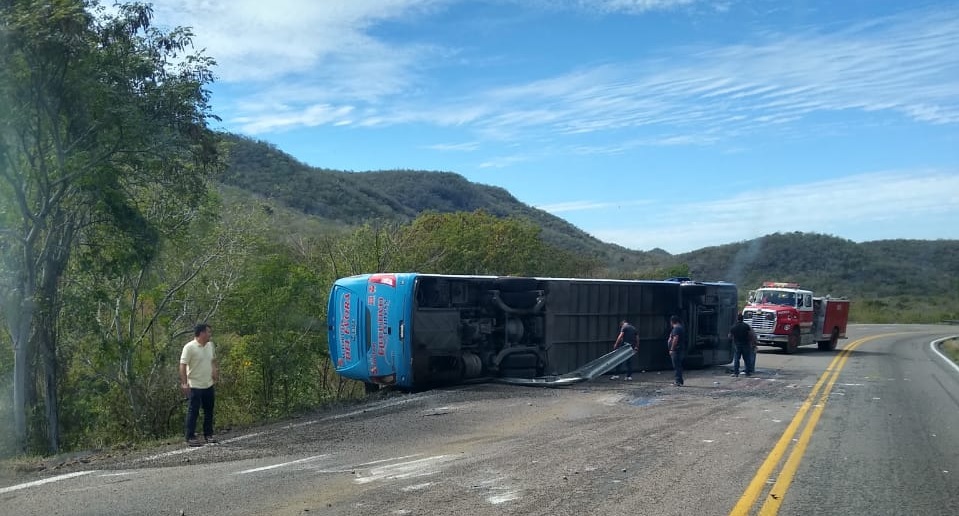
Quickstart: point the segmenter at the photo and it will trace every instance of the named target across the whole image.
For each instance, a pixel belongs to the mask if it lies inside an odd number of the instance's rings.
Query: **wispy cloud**
[[[482,169],[493,168],[505,168],[520,163],[532,160],[532,155],[511,155],[509,156],[504,156],[496,157],[482,162],[477,166]]]
[[[678,128],[701,135],[735,135],[781,125],[819,113],[848,111],[897,113],[901,117],[934,124],[959,124],[959,10],[948,13],[913,13],[857,26],[835,33],[779,34],[753,45],[734,45],[711,49],[684,49],[692,57],[671,62],[621,63],[579,70],[555,77],[485,92],[491,115],[477,121],[477,125],[567,134],[645,127],[674,131]]]
[[[793,185],[781,188],[746,191],[735,196],[710,202],[678,203],[642,215],[635,226],[610,228],[595,226],[582,228],[598,238],[631,248],[647,250],[658,247],[676,253],[753,238],[782,230],[827,233],[843,229],[846,237],[856,239],[850,232],[857,229],[863,234],[869,234],[869,229],[900,224],[904,227],[935,223],[943,217],[954,221],[959,215],[959,170],[942,171],[881,172],[855,175],[840,179]],[[950,228],[934,228],[939,235]],[[697,213],[695,218],[688,217],[688,213]]]
[[[388,39],[375,29],[388,22],[414,22],[457,7],[459,0],[368,0],[360,3],[276,0],[267,4],[253,0],[156,0],[158,19],[195,28],[198,43],[220,62],[219,73],[225,86],[233,85],[225,123],[246,133],[261,134],[303,127],[348,125],[360,128],[378,128],[413,124],[464,129],[479,141],[535,142],[539,148],[548,143],[578,154],[614,154],[645,146],[709,145],[770,129],[788,133],[797,123],[820,114],[853,112],[912,120],[929,124],[959,124],[959,8],[915,10],[838,29],[745,36],[741,44],[665,49],[659,57],[579,68],[548,77],[491,86],[488,81],[464,82],[454,87],[427,72],[436,66],[457,67],[458,48],[443,48],[409,36],[402,40]],[[723,12],[730,2],[696,2],[692,0],[569,0],[559,5],[616,16],[697,5]],[[513,156],[485,161],[481,167],[501,167],[533,158]],[[582,135],[604,134],[604,143],[587,142]]]
[[[633,208],[639,206],[652,204],[652,201],[605,202],[593,201],[572,201],[536,206],[537,208],[551,213],[556,214],[578,211],[599,210],[605,210],[623,208]]]
[[[480,142],[472,141],[473,142],[453,143],[437,144],[426,146],[426,148],[433,150],[442,151],[465,152],[471,152],[477,150],[480,146]]]

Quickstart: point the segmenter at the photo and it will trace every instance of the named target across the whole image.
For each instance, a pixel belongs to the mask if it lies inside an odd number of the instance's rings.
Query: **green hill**
[[[446,212],[484,210],[495,215],[528,218],[541,227],[546,242],[592,259],[605,268],[604,273],[620,277],[656,277],[656,273],[685,265],[694,279],[736,282],[744,293],[765,280],[796,281],[821,294],[844,295],[867,301],[860,309],[869,309],[869,302],[884,311],[943,312],[943,319],[959,308],[959,240],[890,240],[860,243],[828,235],[805,233],[778,233],[747,241],[716,246],[676,255],[657,249],[643,253],[600,241],[558,217],[520,202],[503,188],[473,183],[455,173],[402,170],[365,172],[347,172],[307,166],[270,144],[234,135],[224,135],[231,145],[231,159],[222,181],[235,189],[234,196],[252,195],[271,202],[322,226],[350,227],[374,220],[407,222],[427,210]],[[303,227],[317,224],[299,223]]]
[[[889,240],[860,243],[832,236],[804,233],[778,233],[744,242],[707,248],[672,257],[688,264],[693,277],[719,278],[738,283],[744,287],[757,285],[764,280],[794,281],[813,286],[818,293],[869,295],[880,297],[901,295],[928,296],[956,295],[959,284],[959,240]]]
[[[530,219],[542,228],[544,239],[550,243],[582,255],[595,258],[602,263],[616,264],[616,270],[633,270],[658,264],[662,255],[629,250],[619,246],[602,242],[559,217],[520,202],[504,188],[472,183],[456,173],[444,172],[401,170],[362,172],[350,172],[311,167],[302,163],[268,143],[226,133],[224,137],[231,145],[229,165],[222,179],[224,183],[297,210],[306,215],[345,225],[355,225],[374,220],[410,221],[424,211],[450,212],[483,210],[497,216],[512,216]]]

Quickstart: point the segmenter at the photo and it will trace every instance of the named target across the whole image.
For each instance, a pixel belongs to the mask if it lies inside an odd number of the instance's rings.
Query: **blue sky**
[[[268,141],[309,165],[342,170],[419,169],[457,172],[472,181],[503,187],[523,202],[560,216],[600,239],[640,250],[660,248],[676,253],[755,238],[772,232],[820,232],[858,241],[900,238],[959,239],[959,5],[955,1],[815,0],[335,0],[159,0],[154,3],[159,26],[193,26],[196,46],[219,61],[212,103],[224,129]]]

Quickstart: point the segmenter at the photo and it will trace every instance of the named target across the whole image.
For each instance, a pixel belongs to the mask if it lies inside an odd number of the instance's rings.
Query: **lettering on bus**
[[[389,303],[385,298],[379,297],[377,300],[377,345],[376,347],[378,356],[386,356],[387,333],[389,323],[387,318]]]
[[[388,319],[389,301],[383,297],[378,297],[375,299],[376,313],[376,321],[375,341],[368,351],[369,372],[370,376],[375,376],[379,375],[379,371],[377,361],[377,356],[382,357],[386,357],[386,351],[388,332]]]
[[[351,295],[347,291],[343,296],[343,301],[341,305],[340,333],[341,335],[340,344],[341,359],[344,361],[351,361],[352,345],[351,338],[352,334],[350,322],[351,320]]]

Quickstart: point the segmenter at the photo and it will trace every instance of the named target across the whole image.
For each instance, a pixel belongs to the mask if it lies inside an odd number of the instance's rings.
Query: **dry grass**
[[[953,338],[943,342],[941,348],[944,353],[955,362],[959,365],[959,339]]]

